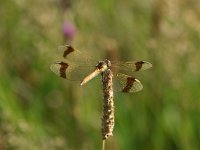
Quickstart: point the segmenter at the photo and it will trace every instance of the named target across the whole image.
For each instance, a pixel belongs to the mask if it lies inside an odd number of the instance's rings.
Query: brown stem
[[[114,121],[114,109],[113,92],[112,81],[113,75],[111,70],[109,69],[108,69],[102,73],[103,91],[103,109],[102,126],[102,136],[103,140],[107,139],[108,137],[113,135]]]

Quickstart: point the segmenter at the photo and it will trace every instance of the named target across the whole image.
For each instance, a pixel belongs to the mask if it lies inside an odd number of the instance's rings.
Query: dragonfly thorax
[[[111,62],[110,61],[106,59],[107,60],[101,61],[100,60],[96,66],[96,68],[102,71],[104,71],[110,67],[111,67]]]

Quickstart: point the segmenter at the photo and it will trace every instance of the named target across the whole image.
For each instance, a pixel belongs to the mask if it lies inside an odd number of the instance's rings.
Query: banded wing
[[[131,76],[126,75],[121,73],[118,73],[114,78],[114,83],[115,89],[118,89],[116,90],[124,93],[140,92],[138,91],[140,91],[144,88],[143,87],[140,81],[137,79]]]
[[[114,74],[114,86],[116,90],[121,92],[128,93],[136,92],[141,91],[143,87],[140,81],[132,76],[133,75],[125,75],[128,74],[132,74],[134,72],[140,71],[148,69],[152,67],[152,64],[148,62],[144,61],[129,61],[127,62],[122,62],[114,63],[112,67]],[[119,72],[121,73],[118,73]]]
[[[129,61],[125,62],[121,62],[113,63],[112,66],[113,72],[121,72],[126,74],[130,74],[134,72],[139,71],[146,70],[152,67],[152,64],[146,61]]]
[[[84,65],[88,65],[96,63],[96,60],[98,60],[93,58],[95,57],[89,56],[91,55],[85,52],[82,52],[76,49],[69,45],[63,45],[58,47],[58,52],[59,56],[63,56],[61,57],[66,60],[77,64]]]
[[[73,47],[69,45],[59,46],[58,50],[60,61],[58,61],[54,63],[50,66],[51,71],[55,73],[57,75],[65,79],[71,80],[80,81],[87,75],[94,70],[95,66],[94,68],[93,61],[94,61],[88,54],[84,53],[81,52],[73,48]]]
[[[94,71],[95,67],[91,66],[85,66],[85,65],[83,66],[68,62],[64,61],[58,61],[54,63],[50,66],[51,71],[55,73],[57,75],[65,79],[71,80],[74,81],[81,81],[82,79],[93,71]]]

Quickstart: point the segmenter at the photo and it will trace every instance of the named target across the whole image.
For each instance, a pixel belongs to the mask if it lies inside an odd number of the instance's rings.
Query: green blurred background
[[[107,56],[115,60],[145,60],[153,63],[153,68],[149,70],[135,74],[135,76],[142,81],[144,88],[142,92],[131,94],[115,93],[115,114],[116,120],[113,137],[109,138],[105,145],[108,150],[200,150],[200,144],[200,60],[200,1],[196,0],[115,0],[89,0],[85,1],[77,0],[28,0],[0,0],[0,150],[88,150],[101,149],[101,124],[102,98],[100,77],[81,87],[73,82],[61,79],[50,71],[49,65],[56,60],[56,50],[59,45],[70,44],[82,51],[97,55]]]

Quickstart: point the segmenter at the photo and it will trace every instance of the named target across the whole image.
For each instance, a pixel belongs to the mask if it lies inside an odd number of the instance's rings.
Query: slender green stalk
[[[102,140],[102,150],[105,150],[105,140],[106,139]]]

